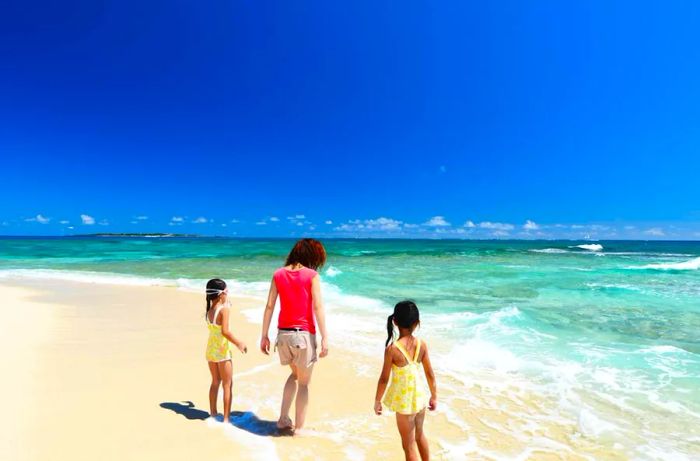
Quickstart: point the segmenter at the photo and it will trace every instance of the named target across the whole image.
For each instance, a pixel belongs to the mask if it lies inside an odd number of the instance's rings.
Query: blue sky
[[[24,2],[9,0],[0,16],[0,235],[58,235],[74,233],[171,231],[244,236],[344,236],[674,238],[700,238],[700,82],[700,5],[696,2],[562,2],[558,1],[446,2],[282,2],[214,1]]]

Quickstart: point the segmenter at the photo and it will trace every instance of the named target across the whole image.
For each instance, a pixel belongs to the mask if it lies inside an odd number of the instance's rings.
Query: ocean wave
[[[16,279],[49,280],[84,283],[132,286],[149,286],[172,287],[191,292],[204,292],[207,279],[191,279],[183,278],[171,279],[125,274],[105,272],[48,269],[6,269],[0,271],[0,280]],[[269,282],[244,282],[233,279],[226,280],[230,292],[235,295],[260,298],[265,296],[269,287]]]
[[[639,292],[643,290],[640,287],[628,284],[603,283],[597,283],[591,282],[584,285],[591,289],[598,290],[625,290]]]
[[[564,249],[554,248],[547,248],[543,249],[530,249],[529,251],[531,252],[549,254],[559,254],[570,253],[570,251]]]
[[[603,250],[603,246],[600,244],[579,244],[581,245],[576,245],[569,247],[572,248],[577,248],[593,252],[598,252]]]
[[[54,269],[8,269],[6,270],[0,270],[0,279],[32,279],[53,280],[84,283],[90,283],[114,285],[147,286],[178,286],[177,280],[170,279],[156,278],[114,273],[85,271],[58,270]]]
[[[488,369],[503,373],[518,371],[522,365],[521,360],[511,351],[492,342],[475,338],[468,340],[462,341],[447,354],[441,357],[438,361],[445,369],[459,373],[466,373],[473,370],[484,369]]]
[[[676,262],[649,264],[641,266],[633,266],[627,268],[629,269],[636,269],[659,270],[675,271],[686,270],[696,270],[700,269],[700,257],[698,257],[693,259],[681,262]]]
[[[333,266],[330,266],[325,270],[324,275],[331,278],[336,276],[342,274],[342,271],[338,269]]]

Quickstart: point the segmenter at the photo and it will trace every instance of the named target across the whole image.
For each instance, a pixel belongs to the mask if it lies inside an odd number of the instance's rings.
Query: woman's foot
[[[294,426],[292,420],[287,416],[285,417],[281,417],[276,424],[277,428],[279,432],[285,435],[293,435],[294,431]]]
[[[293,423],[290,417],[286,416],[284,417],[280,417],[280,418],[277,423],[277,429],[293,428]]]

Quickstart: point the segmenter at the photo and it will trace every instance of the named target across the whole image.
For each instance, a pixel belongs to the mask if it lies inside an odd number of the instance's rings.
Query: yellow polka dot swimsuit
[[[392,363],[392,374],[390,383],[383,400],[384,405],[391,410],[399,414],[412,415],[420,412],[427,407],[428,400],[428,396],[423,375],[419,367],[420,363],[417,361],[420,353],[421,342],[418,338],[413,361],[409,358],[408,354],[402,345],[397,341],[393,343],[406,359],[407,365],[400,367]]]
[[[209,334],[206,351],[206,360],[210,362],[220,362],[232,359],[231,343],[222,335],[222,326],[211,322],[209,322],[208,315],[206,318]],[[213,317],[215,322],[220,311],[223,306],[220,305],[216,310]]]

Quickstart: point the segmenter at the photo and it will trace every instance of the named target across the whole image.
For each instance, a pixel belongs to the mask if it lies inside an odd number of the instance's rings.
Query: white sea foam
[[[469,339],[471,340],[462,341],[456,346],[445,356],[440,358],[440,362],[447,368],[457,372],[465,372],[469,370],[490,369],[500,372],[508,372],[517,371],[521,366],[521,361],[511,351],[499,346],[494,343],[480,339]]]
[[[332,278],[338,275],[342,274],[342,271],[338,269],[333,266],[329,266],[324,272],[324,276],[331,278]]]
[[[598,252],[603,250],[603,246],[600,244],[579,244],[581,245],[577,245],[570,247],[573,248],[577,248],[585,250],[594,252]]]
[[[32,279],[53,280],[84,283],[92,283],[114,285],[149,286],[178,286],[177,280],[154,278],[104,272],[78,271],[74,271],[47,269],[7,269],[5,270],[0,270],[0,279]]]
[[[649,264],[641,266],[633,266],[627,268],[631,269],[645,269],[674,271],[689,270],[696,270],[700,269],[700,257],[698,257],[693,259],[681,262],[658,263],[654,264]]]
[[[546,248],[542,249],[530,249],[529,251],[531,252],[549,254],[561,254],[570,253],[570,251],[564,249],[554,248]]]
[[[0,271],[0,279],[13,279],[50,280],[83,283],[131,286],[153,286],[172,287],[191,292],[204,292],[207,279],[190,279],[184,278],[170,279],[105,272],[46,269],[5,269]],[[228,279],[227,284],[232,294],[265,299],[269,286],[268,282],[244,282],[233,279]]]
[[[222,424],[218,424],[223,430],[225,435],[241,446],[246,447],[246,453],[251,457],[247,459],[266,461],[279,459],[276,448],[275,443],[268,437],[256,435],[249,432],[244,429],[237,427],[232,424]],[[243,422],[239,421],[239,425]],[[217,427],[217,425],[212,426]]]

